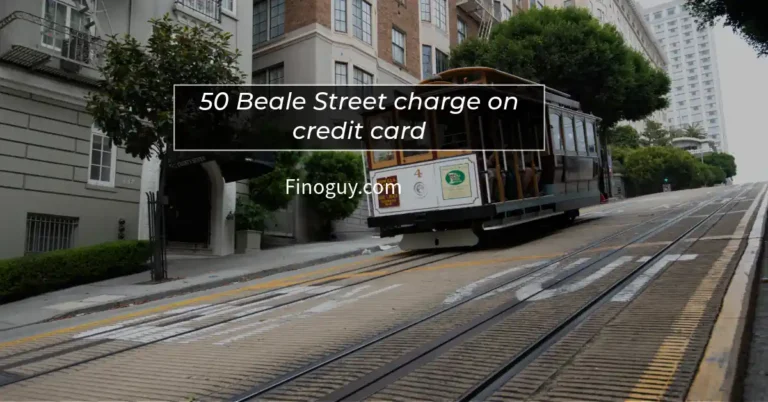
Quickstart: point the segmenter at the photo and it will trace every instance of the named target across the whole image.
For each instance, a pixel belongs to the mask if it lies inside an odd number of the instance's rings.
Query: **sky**
[[[735,157],[737,168],[737,175],[734,179],[736,184],[764,181],[768,181],[768,115],[768,56],[758,59],[756,51],[730,29],[719,25],[714,30],[725,124],[729,153]],[[636,0],[642,7],[651,7],[668,2],[663,0]]]

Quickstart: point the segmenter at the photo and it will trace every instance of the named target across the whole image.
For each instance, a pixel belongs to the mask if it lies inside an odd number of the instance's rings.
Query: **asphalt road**
[[[664,193],[587,209],[571,227],[544,222],[500,232],[491,246],[473,250],[448,250],[430,254],[392,251],[340,261],[331,266],[315,267],[139,306],[21,328],[0,335],[0,400],[183,400],[245,400],[249,398],[289,400],[378,400],[641,399],[684,399],[694,380],[723,299],[766,187],[761,184]]]

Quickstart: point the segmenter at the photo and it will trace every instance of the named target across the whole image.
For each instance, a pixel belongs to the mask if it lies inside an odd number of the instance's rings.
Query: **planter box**
[[[256,252],[261,250],[262,233],[259,231],[246,230],[236,231],[235,247],[236,245],[236,253],[240,254],[247,253]]]

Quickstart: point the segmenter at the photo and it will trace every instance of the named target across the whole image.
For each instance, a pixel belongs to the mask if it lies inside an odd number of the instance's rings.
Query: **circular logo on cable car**
[[[450,185],[458,185],[464,182],[466,178],[465,175],[462,171],[456,170],[452,170],[447,173],[445,177],[446,183]]]
[[[422,182],[417,182],[414,186],[414,191],[416,195],[420,198],[424,198],[427,194],[427,190],[425,184]]]

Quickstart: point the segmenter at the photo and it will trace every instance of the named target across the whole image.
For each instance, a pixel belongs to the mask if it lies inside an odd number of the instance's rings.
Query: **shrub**
[[[0,304],[56,290],[140,272],[148,269],[146,263],[151,255],[151,249],[148,242],[123,240],[97,245],[57,251],[4,260],[0,260]]]
[[[309,204],[323,221],[321,230],[324,235],[330,234],[332,221],[346,218],[352,214],[358,206],[362,196],[361,191],[364,184],[364,168],[360,154],[352,152],[316,152],[309,155],[304,166],[306,173],[306,181],[310,183],[338,183],[342,185],[352,184],[358,191],[354,194],[324,194],[312,193],[308,196]]]

